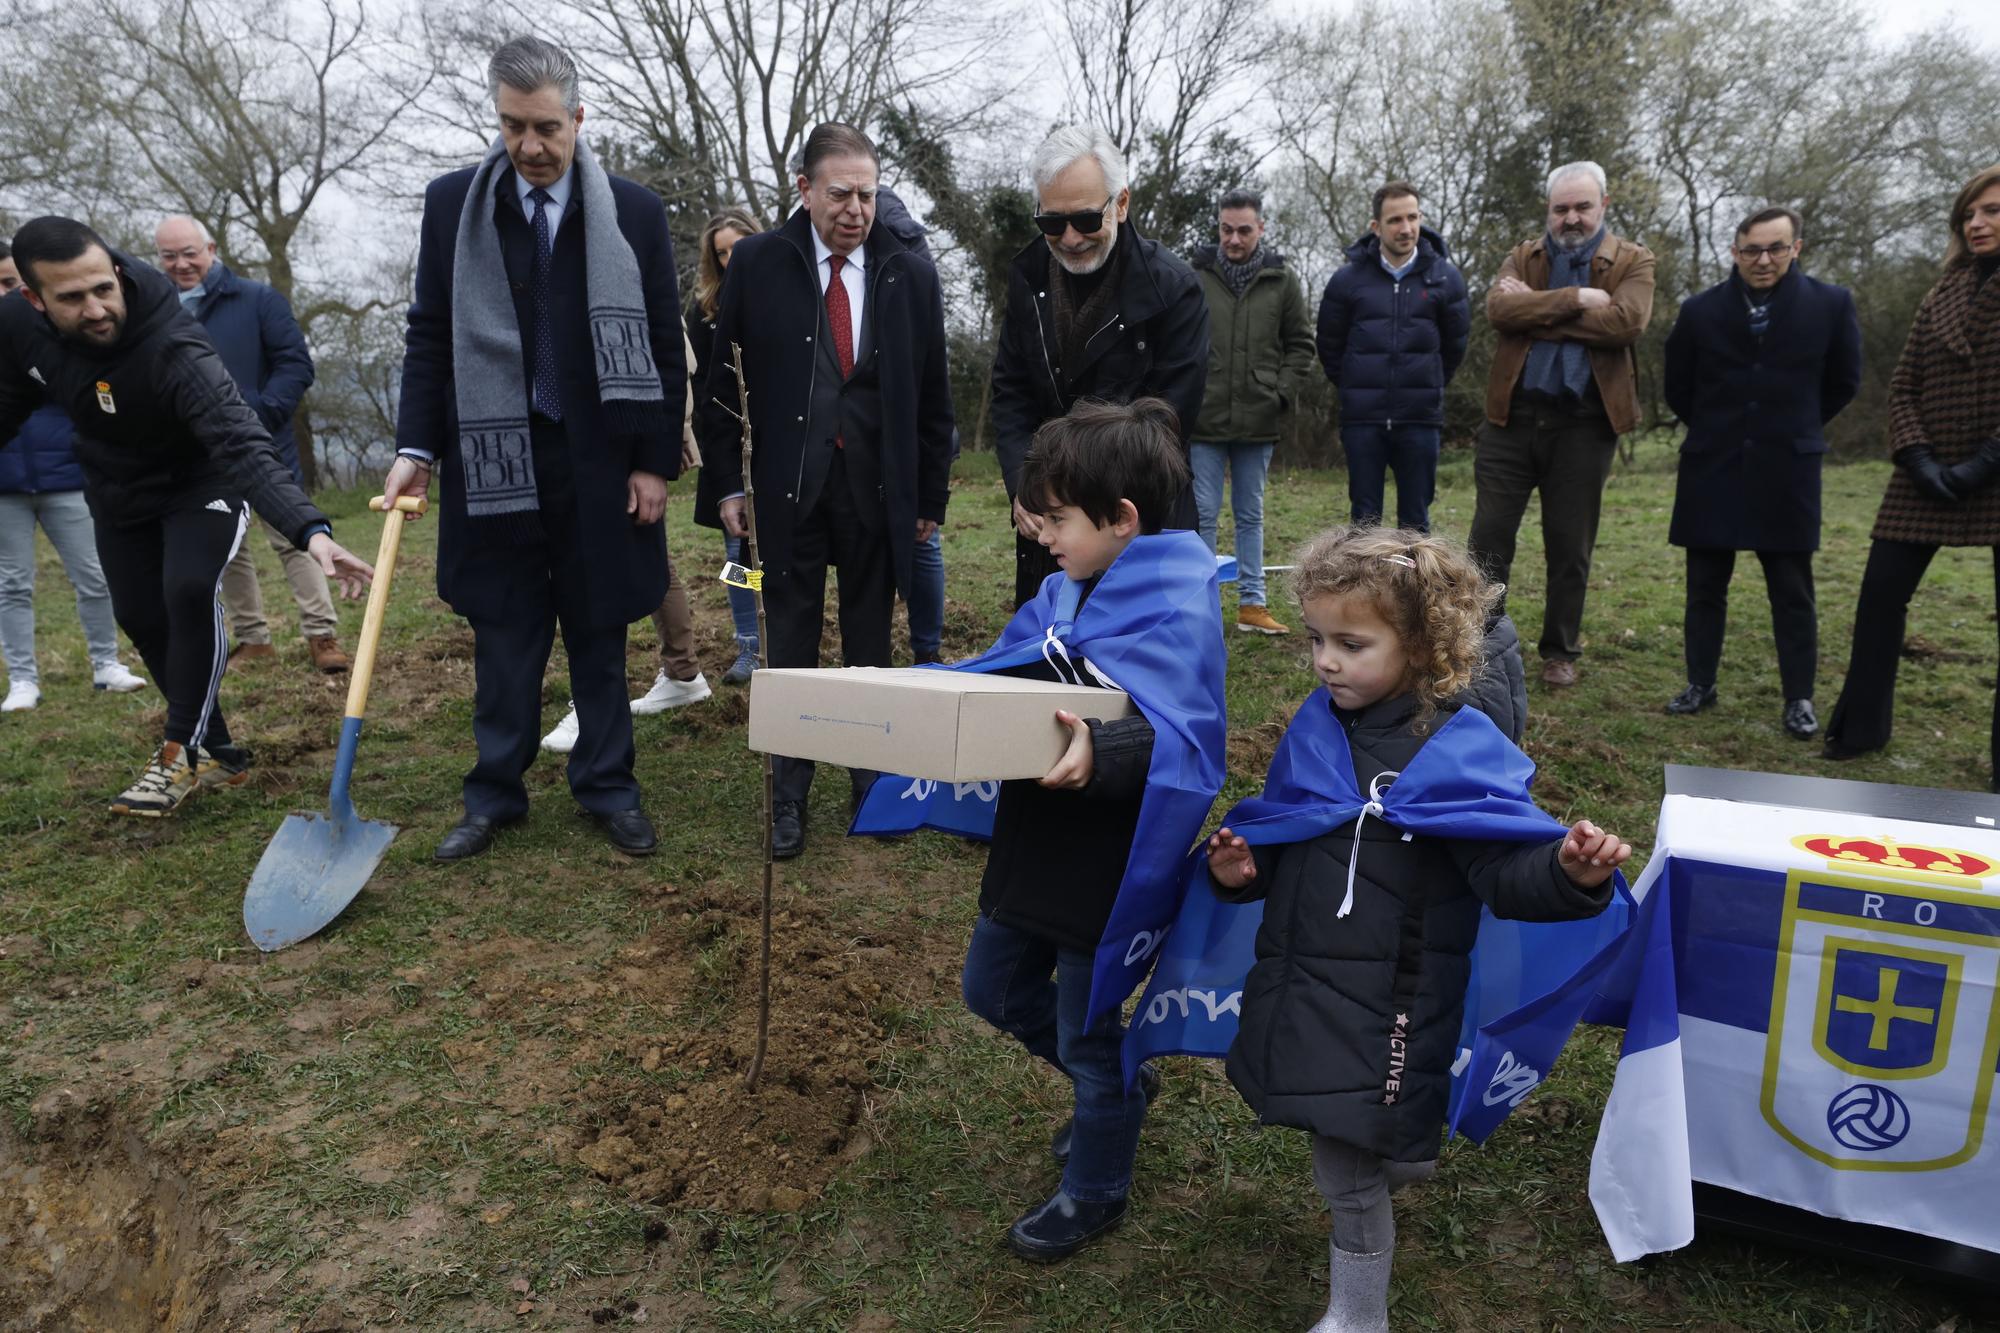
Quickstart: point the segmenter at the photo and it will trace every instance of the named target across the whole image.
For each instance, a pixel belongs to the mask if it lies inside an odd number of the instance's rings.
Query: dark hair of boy
[[[1405,197],[1420,199],[1420,193],[1414,184],[1401,180],[1393,180],[1386,183],[1376,190],[1373,197],[1373,218],[1379,221],[1382,216],[1384,204],[1391,199]]]
[[[77,259],[94,247],[109,251],[109,246],[94,230],[82,222],[59,216],[43,216],[24,224],[15,234],[12,241],[13,257],[23,284],[38,291],[34,268],[39,263],[61,263]]]
[[[1018,494],[1022,508],[1039,516],[1060,505],[1078,509],[1101,528],[1117,521],[1120,500],[1130,500],[1138,513],[1142,535],[1157,534],[1190,482],[1190,469],[1179,442],[1179,418],[1175,409],[1162,399],[1147,397],[1127,404],[1080,400],[1065,416],[1052,419],[1037,429],[1023,466]]]
[[[1783,219],[1789,223],[1794,243],[1802,238],[1803,223],[1801,214],[1797,210],[1783,206],[1770,206],[1753,213],[1742,221],[1736,229],[1735,236],[1739,241],[1753,228],[1762,224]]]

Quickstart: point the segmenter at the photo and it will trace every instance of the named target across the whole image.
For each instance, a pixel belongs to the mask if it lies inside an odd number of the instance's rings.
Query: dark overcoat
[[[807,449],[827,435],[824,423],[809,422],[819,356],[816,344],[824,308],[809,214],[799,208],[782,228],[741,239],[731,252],[697,403],[697,429],[702,451],[705,489],[718,499],[744,490],[737,385],[730,362],[732,344],[740,344],[750,398],[758,553],[766,570],[790,570]],[[943,522],[946,513],[954,420],[940,290],[936,271],[878,220],[865,240],[862,356],[874,360],[882,413],[872,456],[861,459],[859,442],[850,446],[849,466],[876,466],[896,585],[907,597],[911,582],[916,520]]]
[[[203,325],[246,402],[266,428],[280,456],[303,482],[291,420],[316,375],[305,337],[286,298],[272,286],[239,276],[219,261],[212,266],[201,297],[190,312]]]
[[[1747,289],[1737,274],[1684,302],[1666,344],[1664,390],[1668,404],[1685,425],[1669,542],[1688,548],[1798,552],[1818,549],[1821,517],[1821,467],[1827,444],[1823,427],[1852,400],[1862,380],[1861,335],[1854,301],[1847,289],[1812,278],[1793,267],[1772,292],[1768,327],[1761,339],[1751,334]]]
[[[576,184],[552,244],[550,315],[574,493],[573,513],[556,521],[572,533],[580,563],[591,575],[569,590],[565,616],[596,627],[623,624],[648,616],[665,596],[666,564],[663,523],[636,526],[627,514],[628,480],[635,470],[670,479],[678,475],[686,375],[676,274],[666,216],[658,196],[630,181],[610,176],[619,228],[637,260],[652,351],[667,406],[658,436],[620,444],[610,432],[598,394],[595,350],[588,317],[583,191]],[[547,594],[531,582],[546,575],[546,561],[537,554],[534,569],[525,568],[515,532],[509,524],[468,519],[458,437],[451,329],[457,228],[475,169],[468,167],[433,180],[426,190],[413,301],[409,313],[397,445],[435,455],[439,480],[438,590],[454,610],[470,619],[502,619],[521,609],[524,594],[539,602]],[[520,329],[533,328],[531,293],[534,239],[511,168],[505,168],[496,188],[494,218]],[[524,336],[523,393],[531,381]]]

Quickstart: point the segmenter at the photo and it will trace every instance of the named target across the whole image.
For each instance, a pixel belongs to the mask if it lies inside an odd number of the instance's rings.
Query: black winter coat
[[[1240,1032],[1227,1057],[1227,1074],[1262,1122],[1308,1129],[1394,1161],[1419,1162],[1437,1157],[1482,901],[1503,917],[1527,920],[1576,920],[1600,913],[1611,899],[1610,882],[1593,891],[1574,886],[1557,865],[1560,838],[1526,844],[1403,836],[1377,819],[1364,819],[1352,913],[1338,919],[1356,836],[1353,822],[1306,842],[1256,849],[1257,876],[1238,898],[1267,897],[1254,964],[1243,993]],[[1411,729],[1416,701],[1405,695],[1352,715],[1335,711],[1348,731],[1356,776],[1363,790],[1382,772],[1403,770],[1426,740]]]
[[[1329,278],[1319,310],[1316,342],[1323,369],[1338,389],[1340,423],[1442,425],[1444,389],[1465,357],[1470,325],[1467,286],[1439,233],[1423,228],[1413,268],[1399,280],[1382,268],[1379,237],[1368,233],[1346,251],[1350,262]]]
[[[749,392],[759,561],[779,573],[790,568],[807,447],[830,432],[808,421],[819,360],[816,344],[824,306],[809,215],[801,208],[779,229],[743,238],[731,253],[695,411],[706,483],[717,499],[743,491],[737,385],[729,360],[732,343],[740,344]],[[879,222],[865,238],[864,342],[872,340],[882,416],[875,454],[896,586],[906,594],[911,585],[916,520],[945,521],[954,423],[938,274]]]
[[[1669,541],[1685,548],[1811,552],[1819,547],[1821,468],[1827,445],[1823,428],[1858,392],[1862,370],[1861,337],[1854,301],[1847,289],[1811,278],[1794,268],[1781,280],[1772,298],[1769,327],[1760,341],[1750,333],[1745,287],[1738,274],[1684,302],[1665,346],[1664,393],[1670,407],[1685,424]]]
[[[64,340],[22,294],[0,299],[0,440],[14,440],[28,416],[45,401],[65,409],[75,428],[74,450],[96,521],[119,526],[149,521],[185,503],[242,496],[274,528],[303,550],[312,531],[329,527],[274,448],[266,428],[249,408],[204,330],[182,310],[177,287],[163,273],[112,250],[125,295],[127,319],[117,343],[103,350]]]
[[[1165,399],[1179,414],[1183,448],[1198,416],[1206,380],[1210,349],[1208,308],[1193,270],[1163,245],[1142,235],[1130,221],[1121,225],[1117,245],[1132,247],[1121,268],[1116,315],[1091,335],[1085,345],[1084,362],[1058,379],[1059,345],[1048,288],[1050,249],[1039,236],[1016,257],[1009,274],[1007,301],[992,373],[992,413],[996,450],[1010,498],[1016,492],[1021,466],[1037,429],[1084,398],[1121,403],[1148,396]],[[1193,527],[1191,490],[1187,523],[1168,525]]]
[[[669,479],[678,476],[686,382],[676,272],[664,208],[657,195],[621,177],[609,177],[618,225],[638,264],[650,342],[666,406],[661,433],[632,445],[615,444],[598,397],[595,348],[588,321],[582,190],[576,187],[553,238],[550,315],[575,501],[568,523],[590,580],[567,593],[585,604],[565,607],[564,615],[601,628],[642,619],[658,606],[667,586],[664,524],[634,525],[626,513],[630,473],[640,470]],[[433,180],[426,191],[412,304],[408,324],[397,445],[435,456],[440,487],[437,563],[438,594],[468,619],[504,619],[519,613],[520,598],[538,606],[548,590],[523,574],[510,524],[472,524],[466,515],[453,366],[452,311],[458,225],[475,169],[467,167]],[[520,328],[531,329],[534,240],[510,166],[497,184],[494,220]],[[531,382],[524,353],[522,385]]]

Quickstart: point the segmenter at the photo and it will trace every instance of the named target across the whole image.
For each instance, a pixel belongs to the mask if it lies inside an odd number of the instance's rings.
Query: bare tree
[[[349,316],[403,295],[382,291],[360,300],[324,291],[302,300],[297,267],[307,221],[338,184],[376,187],[411,157],[402,119],[431,83],[431,72],[361,0],[256,3],[252,0],[77,0],[48,19],[58,30],[44,69],[77,121],[102,133],[106,161],[116,167],[110,187],[89,174],[72,173],[64,189],[73,199],[93,188],[109,192],[136,231],[145,215],[171,209],[193,215],[208,227],[232,262],[262,278],[291,300],[308,335],[324,316]],[[295,422],[308,486],[317,481],[309,401]]]

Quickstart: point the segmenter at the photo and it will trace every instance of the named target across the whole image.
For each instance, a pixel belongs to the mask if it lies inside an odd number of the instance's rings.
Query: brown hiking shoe
[[[314,667],[322,673],[335,674],[346,672],[351,666],[350,658],[340,648],[336,637],[330,636],[309,637],[307,641]]]
[[[1245,633],[1260,633],[1268,635],[1281,635],[1289,633],[1289,628],[1272,617],[1265,606],[1258,605],[1240,605],[1236,625],[1238,631]]]
[[[252,643],[238,642],[231,649],[228,655],[226,665],[228,669],[234,669],[275,659],[277,654],[274,646],[269,643]]]
[[[1552,688],[1565,688],[1576,685],[1579,677],[1579,668],[1576,661],[1568,659],[1549,659],[1545,662],[1541,675],[1542,683]]]

